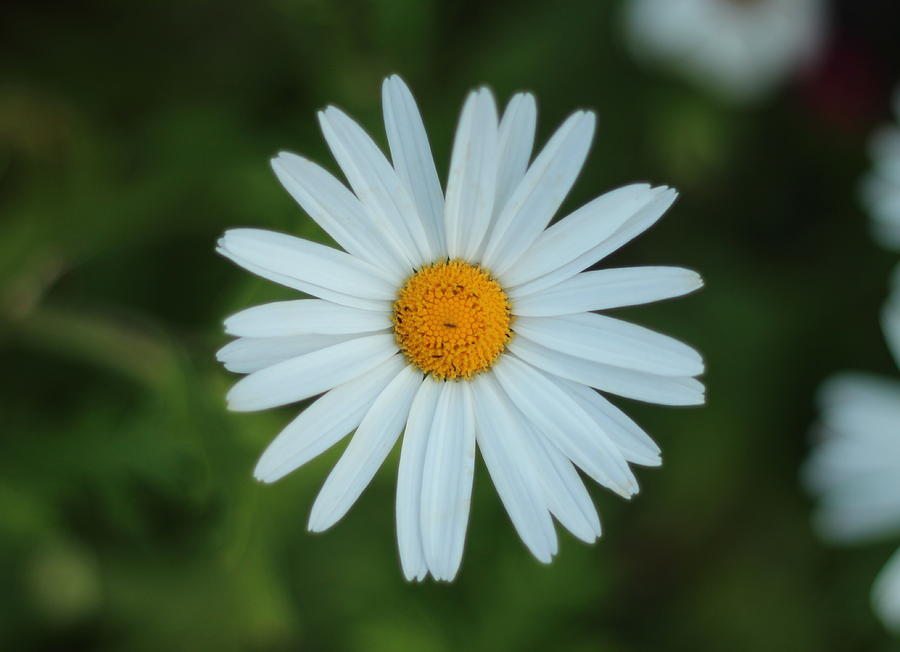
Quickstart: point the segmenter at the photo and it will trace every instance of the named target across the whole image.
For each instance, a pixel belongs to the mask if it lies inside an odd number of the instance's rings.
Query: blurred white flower
[[[900,248],[900,126],[896,123],[879,129],[871,139],[870,150],[874,166],[862,181],[862,197],[872,219],[872,225],[875,238],[886,247]],[[895,94],[893,104],[896,120],[900,123],[900,88]]]
[[[876,611],[885,623],[894,630],[900,632],[900,548],[891,558],[880,573],[875,582],[872,595],[873,605]]]
[[[820,392],[821,420],[821,440],[814,449],[804,469],[804,479],[810,491],[818,496],[819,502],[815,519],[822,536],[837,542],[853,542],[900,533],[900,382],[866,375],[846,373],[827,381]],[[900,554],[898,552],[881,573],[873,588],[872,599],[875,610],[888,626],[900,630]],[[900,366],[900,267],[895,275],[895,288],[883,311],[883,324],[886,337]]]
[[[254,474],[265,483],[279,479],[356,431],[313,504],[308,528],[317,532],[331,527],[353,506],[403,432],[396,500],[397,534],[403,571],[408,579],[452,580],[459,568],[466,531],[477,445],[513,525],[530,551],[546,563],[558,549],[553,516],[577,537],[590,543],[600,535],[600,520],[576,468],[627,499],[639,490],[629,464],[660,465],[660,449],[637,424],[594,389],[663,405],[703,404],[704,387],[695,377],[705,368],[699,353],[676,339],[591,311],[652,302],[685,294],[703,285],[696,272],[674,267],[641,267],[582,272],[654,224],[677,198],[674,189],[635,184],[606,193],[547,228],[583,166],[595,127],[594,113],[578,111],[568,118],[530,164],[536,119],[535,99],[527,93],[514,96],[499,120],[493,96],[486,88],[471,93],[465,103],[453,147],[446,193],[442,192],[419,111],[408,88],[396,75],[383,83],[383,109],[392,163],[358,124],[333,106],[318,114],[324,135],[353,191],[314,162],[282,152],[271,164],[285,189],[346,252],[287,235],[254,229],[230,229],[219,242],[218,251],[254,274],[316,297],[252,307],[225,320],[226,332],[239,337],[217,353],[228,370],[248,374],[227,394],[230,409],[248,412],[290,404],[324,393],[280,433],[261,457]]]
[[[894,272],[892,285],[893,289],[889,298],[886,303],[882,313],[882,320],[883,328],[887,342],[896,360],[900,366],[900,267],[897,267]]]
[[[626,6],[627,28],[635,53],[680,69],[698,83],[733,101],[751,101],[770,91],[785,78],[811,62],[820,49],[824,38],[826,13],[824,0],[630,0]]]

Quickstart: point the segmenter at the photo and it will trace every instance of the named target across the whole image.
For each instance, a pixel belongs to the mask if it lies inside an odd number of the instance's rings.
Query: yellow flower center
[[[501,287],[481,267],[456,260],[423,267],[407,279],[394,304],[393,321],[395,334],[400,348],[411,362],[436,378],[451,380],[470,377],[491,367],[511,338],[510,302]]]

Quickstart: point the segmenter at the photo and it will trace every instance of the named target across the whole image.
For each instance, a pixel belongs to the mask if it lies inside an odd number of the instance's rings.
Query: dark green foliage
[[[367,652],[475,650],[752,650],[810,652],[891,648],[868,606],[868,587],[889,548],[834,550],[817,542],[796,473],[806,451],[816,385],[830,372],[849,367],[892,373],[876,320],[894,257],[873,245],[855,197],[869,129],[887,117],[886,92],[876,98],[885,109],[848,127],[829,122],[793,84],[765,105],[747,109],[723,106],[663,73],[634,64],[622,43],[618,2],[437,3],[431,0],[196,2],[20,1],[0,9],[0,466],[0,650],[359,650]],[[213,254],[214,239],[228,226],[257,226],[325,239],[278,185],[267,162],[280,148],[300,152],[336,170],[316,127],[315,110],[333,102],[351,112],[383,143],[379,81],[394,71],[405,77],[420,101],[442,176],[464,91],[486,82],[504,103],[513,90],[530,89],[538,96],[540,142],[574,108],[592,107],[600,114],[596,143],[567,208],[629,181],[676,185],[683,197],[658,226],[609,260],[610,265],[679,264],[701,271],[708,287],[694,297],[621,314],[696,345],[708,357],[708,407],[682,410],[628,403],[627,410],[662,444],[665,465],[638,473],[643,492],[629,504],[592,486],[604,526],[604,538],[590,548],[562,533],[559,558],[546,568],[531,558],[514,534],[484,469],[478,468],[465,561],[454,585],[405,584],[393,540],[396,451],[351,513],[328,534],[309,535],[304,526],[318,487],[341,450],[333,450],[274,486],[259,486],[250,476],[256,457],[296,409],[238,416],[224,411],[224,395],[233,378],[214,362],[226,314],[289,293],[252,277]]]

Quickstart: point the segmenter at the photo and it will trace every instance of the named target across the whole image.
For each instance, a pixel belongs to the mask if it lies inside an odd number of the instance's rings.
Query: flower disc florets
[[[407,280],[394,304],[393,323],[398,344],[409,360],[423,371],[437,378],[451,380],[470,377],[491,367],[511,338],[509,300],[499,285],[481,267],[457,260],[434,264],[420,269]]]

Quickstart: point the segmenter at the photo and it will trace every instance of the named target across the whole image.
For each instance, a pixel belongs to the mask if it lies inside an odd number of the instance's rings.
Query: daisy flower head
[[[900,534],[900,380],[845,373],[827,381],[820,393],[821,417],[821,438],[804,467],[804,479],[810,491],[820,499],[815,521],[824,537],[837,542],[850,543]],[[876,612],[888,626],[900,632],[900,550],[882,570],[872,589],[872,603]],[[884,331],[896,361],[900,366],[900,268],[895,273],[894,291],[883,312]]]
[[[315,163],[294,154],[280,153],[271,164],[284,187],[343,250],[256,228],[228,230],[217,250],[246,270],[314,297],[252,307],[225,320],[226,332],[238,337],[217,353],[228,370],[246,375],[227,394],[231,410],[262,410],[322,395],[291,421],[264,452],[254,472],[263,483],[278,480],[355,431],[313,504],[308,528],[321,532],[336,523],[356,501],[402,434],[396,497],[396,526],[402,568],[407,579],[453,580],[461,563],[477,447],[515,529],[534,556],[547,563],[558,549],[553,517],[578,538],[592,543],[600,534],[600,521],[577,469],[627,499],[639,490],[629,464],[660,465],[660,449],[637,424],[596,390],[663,405],[703,404],[702,359],[692,348],[667,336],[593,311],[655,301],[689,293],[703,284],[696,272],[674,267],[641,267],[584,271],[655,223],[676,199],[674,190],[637,183],[603,194],[548,228],[584,163],[596,124],[593,112],[575,111],[532,160],[537,107],[531,94],[515,94],[499,118],[493,95],[482,87],[465,100],[453,146],[446,190],[442,191],[421,117],[408,87],[395,75],[383,83],[383,105],[390,161],[359,125],[334,106],[318,113],[322,132],[350,188]]]
[[[767,93],[783,79],[810,62],[821,47],[825,28],[825,0],[630,0],[626,5],[626,24],[629,37],[636,53],[680,69],[686,76],[724,97],[736,101],[752,101]]]
[[[873,165],[870,171],[862,181],[862,199],[871,217],[874,236],[883,246],[900,250],[900,87],[895,91],[893,103],[895,123],[878,130],[871,139],[870,148]]]

